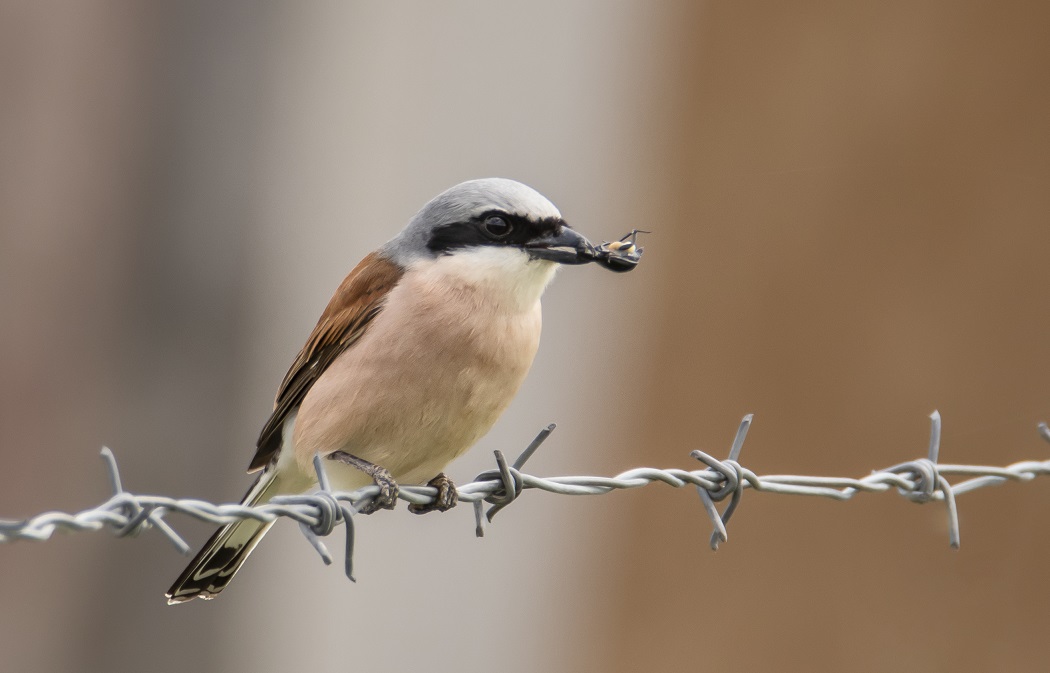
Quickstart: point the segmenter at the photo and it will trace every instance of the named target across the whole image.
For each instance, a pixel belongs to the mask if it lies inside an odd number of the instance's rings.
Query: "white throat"
[[[434,259],[423,259],[415,261],[409,266],[412,273],[419,274],[426,283],[452,291],[459,291],[470,295],[474,301],[498,309],[519,312],[532,309],[539,300],[543,292],[555,275],[558,264],[545,260],[532,259],[521,248],[486,246],[457,249],[451,254],[441,255]]]

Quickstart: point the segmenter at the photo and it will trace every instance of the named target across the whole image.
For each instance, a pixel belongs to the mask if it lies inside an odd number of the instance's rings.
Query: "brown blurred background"
[[[1050,5],[1024,2],[690,3],[612,2],[452,3],[6,2],[0,19],[0,517],[84,508],[108,496],[98,447],[113,446],[130,490],[230,501],[250,482],[242,473],[277,384],[335,285],[362,255],[394,234],[429,197],[460,180],[492,174],[521,179],[545,193],[591,238],[612,238],[633,227],[651,229],[644,265],[626,277],[590,268],[565,270],[547,295],[544,343],[526,387],[496,429],[450,471],[461,482],[490,466],[494,447],[513,453],[551,420],[561,428],[529,465],[540,474],[612,474],[633,466],[690,467],[691,448],[724,455],[743,413],[757,413],[741,462],[759,472],[853,476],[924,454],[931,410],[944,414],[943,462],[1002,464],[1050,455],[1034,428],[1050,415],[1050,285],[1047,281],[1050,194]],[[342,670],[389,669],[544,671],[689,669],[1040,671],[1047,667],[1049,479],[961,496],[962,550],[949,551],[943,506],[918,507],[890,494],[841,503],[748,492],[718,554],[707,550],[708,526],[694,492],[661,487],[575,500],[532,493],[498,518],[485,540],[474,540],[469,508],[418,519],[400,510],[358,523],[357,586],[323,565],[291,524],[278,526],[220,601],[168,608],[161,594],[185,562],[158,533],[122,541],[100,532],[0,547],[0,650],[10,671]],[[179,529],[196,544],[210,527],[176,518]]]

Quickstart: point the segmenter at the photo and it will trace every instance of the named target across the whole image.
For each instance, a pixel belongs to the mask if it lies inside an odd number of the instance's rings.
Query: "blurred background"
[[[491,466],[493,448],[515,455],[549,421],[560,428],[528,465],[538,475],[611,474],[636,466],[691,468],[690,449],[725,455],[742,415],[757,414],[740,461],[757,472],[855,476],[925,454],[931,410],[945,417],[941,461],[998,465],[1050,455],[1035,425],[1049,418],[1050,4],[1024,2],[446,2],[4,2],[0,21],[0,517],[86,508],[109,496],[99,446],[113,447],[129,490],[231,502],[251,483],[244,471],[277,385],[337,284],[361,256],[389,238],[433,195],[464,179],[496,175],[522,180],[552,198],[573,225],[598,241],[647,228],[645,263],[625,277],[590,268],[565,269],[545,296],[545,338],[527,384],[495,430],[449,471],[460,482]],[[470,507],[424,518],[386,512],[358,522],[357,585],[323,564],[291,523],[278,524],[221,600],[168,608],[162,594],[186,562],[157,532],[130,541],[99,532],[0,547],[0,650],[9,671],[409,670],[623,671],[701,668],[804,670],[1046,670],[1050,479],[961,496],[962,549],[949,550],[943,506],[916,506],[888,493],[840,503],[747,492],[719,553],[707,549],[709,526],[694,492],[661,486],[578,500],[529,492],[476,540]],[[179,517],[173,523],[196,545],[211,527]]]

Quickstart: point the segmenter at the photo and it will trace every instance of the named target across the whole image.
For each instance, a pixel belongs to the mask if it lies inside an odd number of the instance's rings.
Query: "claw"
[[[343,451],[336,451],[328,455],[328,459],[333,459],[356,468],[360,470],[372,478],[374,482],[379,488],[379,493],[358,511],[362,514],[371,514],[381,509],[394,509],[399,493],[399,486],[387,469]]]
[[[458,501],[458,494],[455,485],[447,475],[440,473],[426,484],[437,489],[437,495],[434,501],[428,504],[422,505],[410,504],[407,509],[414,514],[424,514],[433,511],[447,511],[456,505]]]

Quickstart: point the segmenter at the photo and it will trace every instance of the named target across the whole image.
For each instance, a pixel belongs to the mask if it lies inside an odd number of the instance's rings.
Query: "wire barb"
[[[190,555],[191,548],[180,535],[163,520],[163,511],[151,508],[145,508],[138,504],[134,497],[123,489],[118,466],[112,450],[104,446],[99,452],[105,463],[114,495],[111,501],[115,508],[122,508],[129,521],[113,531],[117,537],[134,537],[152,525],[157,527],[172,543],[181,554]]]
[[[708,465],[707,473],[712,480],[711,484],[720,484],[720,487],[712,489],[708,484],[696,486],[706,513],[711,521],[714,528],[710,538],[711,549],[716,552],[720,544],[728,541],[726,525],[740,502],[744,483],[742,466],[737,462],[747,433],[753,418],[753,414],[744,415],[726,461],[720,461],[699,450],[692,451],[690,456]],[[723,500],[728,496],[732,496],[729,504],[720,515],[714,503]]]
[[[314,454],[313,463],[320,490],[310,495],[300,496],[277,496],[271,499],[271,503],[275,504],[312,506],[316,508],[313,520],[299,520],[300,531],[321,557],[326,566],[334,563],[331,554],[320,538],[330,535],[341,521],[346,527],[344,573],[351,582],[356,582],[353,572],[353,552],[355,537],[355,528],[353,520],[354,506],[348,503],[349,496],[331,492],[329,479],[320,454]]]
[[[956,549],[960,541],[957,496],[980,488],[1050,475],[1050,461],[1022,461],[1003,467],[938,463],[941,439],[941,416],[933,412],[927,456],[875,471],[863,478],[786,475],[759,476],[738,462],[753,416],[744,416],[725,461],[698,450],[689,454],[705,466],[697,470],[636,468],[612,477],[574,476],[541,478],[519,471],[556,427],[552,424],[540,432],[520,456],[510,465],[500,450],[495,452],[497,466],[457,489],[460,501],[473,503],[478,537],[483,536],[485,524],[529,488],[565,495],[600,495],[615,490],[637,488],[660,482],[676,488],[695,486],[714,529],[709,540],[712,550],[728,540],[726,527],[747,488],[769,493],[823,497],[847,501],[857,494],[894,490],[915,503],[943,500],[948,514],[949,542]],[[48,512],[20,521],[0,520],[0,543],[22,540],[46,541],[57,531],[94,531],[106,528],[121,536],[132,536],[154,526],[184,554],[191,549],[164,518],[172,511],[220,526],[247,518],[269,524],[282,516],[293,520],[327,565],[334,561],[321,539],[345,525],[345,574],[353,582],[354,515],[379,494],[375,485],[349,492],[333,492],[320,455],[313,460],[320,490],[314,494],[275,496],[270,502],[254,506],[235,504],[214,504],[198,500],[134,494],[124,490],[115,457],[108,448],[101,449],[113,495],[102,504],[76,513]],[[434,487],[401,485],[398,497],[414,504],[430,504],[436,496]],[[1038,433],[1050,442],[1050,427],[1040,422]],[[715,504],[729,498],[729,503],[720,514]],[[948,477],[964,477],[962,481],[951,485]],[[492,506],[483,514],[485,501]]]
[[[910,501],[923,504],[935,499],[937,495],[945,502],[948,514],[949,542],[952,549],[958,549],[960,545],[960,536],[957,507],[952,486],[942,474],[937,462],[939,453],[941,433],[941,416],[937,410],[930,415],[931,429],[927,458],[902,463],[886,469],[882,471],[905,476],[909,480],[904,484],[898,486],[898,492]]]
[[[523,487],[520,470],[528,460],[557,427],[552,423],[540,432],[514,462],[512,466],[508,467],[504,456],[500,450],[494,451],[498,469],[484,472],[476,476],[474,482],[490,482],[498,484],[498,489],[483,499],[493,505],[482,519],[482,500],[476,500],[473,505],[476,524],[475,531],[476,537],[484,537],[485,522],[491,522],[495,514],[515,500],[521,492]]]

